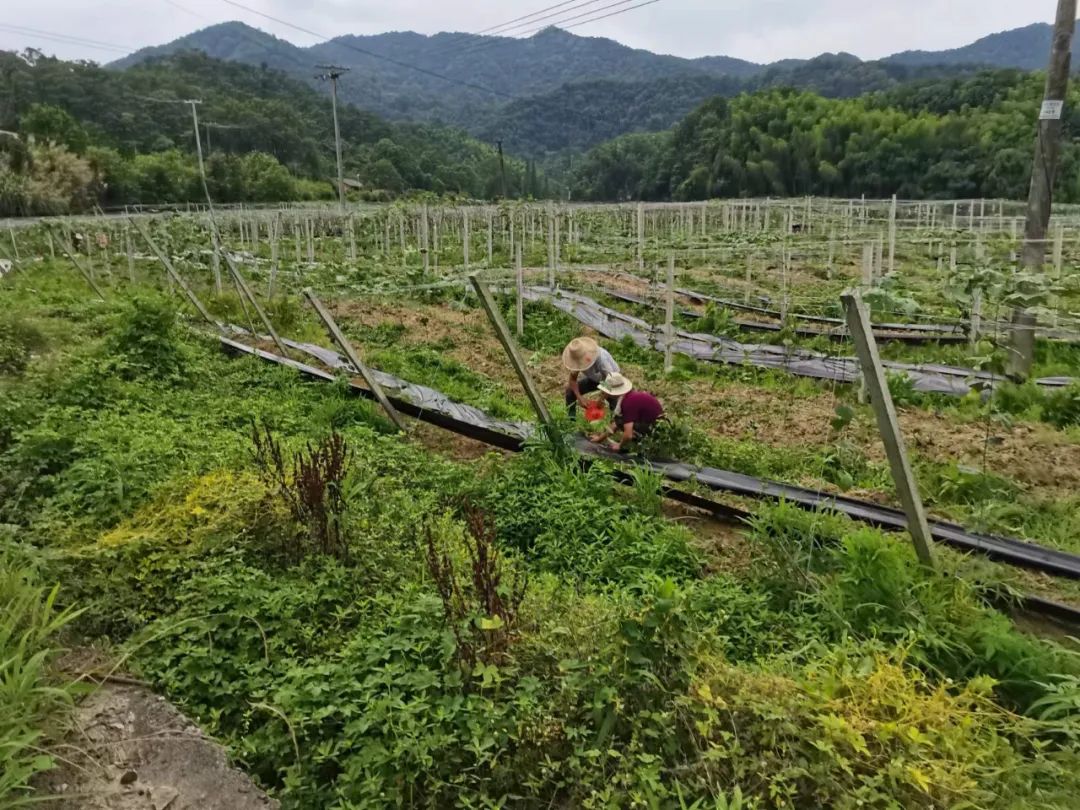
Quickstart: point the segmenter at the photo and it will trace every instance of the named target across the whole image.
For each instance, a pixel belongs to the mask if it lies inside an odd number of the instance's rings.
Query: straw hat
[[[598,385],[599,390],[610,396],[621,396],[626,394],[633,390],[633,385],[631,381],[620,373],[613,373],[607,377],[604,381]]]
[[[600,349],[599,345],[593,338],[584,337],[573,340],[564,350],[562,356],[562,362],[567,369],[574,372],[583,372],[590,368],[598,357]]]

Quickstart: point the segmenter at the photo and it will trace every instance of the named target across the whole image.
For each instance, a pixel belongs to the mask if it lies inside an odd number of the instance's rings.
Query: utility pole
[[[207,183],[203,153],[200,134],[199,122],[197,112],[197,106],[202,103],[201,100],[189,99],[182,102],[190,105],[192,114],[194,135],[196,145],[198,164],[201,180],[208,205],[212,205]]]
[[[1077,0],[1059,0],[1054,30],[1043,104],[1040,112],[1028,204],[1021,264],[1026,273],[1036,273],[1042,270],[1046,256],[1046,238],[1051,214],[1053,190],[1060,155],[1063,107],[1067,96],[1073,38],[1076,24]],[[1034,362],[1036,316],[1028,307],[1021,303],[1013,308],[1008,369],[1010,376],[1023,379],[1030,375]],[[1037,291],[1032,284],[1020,284],[1018,291],[1023,295],[1034,295]]]
[[[506,200],[508,195],[505,166],[503,147],[503,143],[501,139],[496,141],[498,153],[500,169],[502,198]]]
[[[331,92],[338,182],[339,200],[339,207],[343,214],[345,210],[345,195],[341,140],[337,109],[337,80],[351,69],[348,68],[330,65],[316,65],[318,69],[325,70],[325,73],[316,78],[331,81]]]

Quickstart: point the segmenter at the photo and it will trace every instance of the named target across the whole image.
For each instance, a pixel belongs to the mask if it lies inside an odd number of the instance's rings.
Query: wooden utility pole
[[[912,538],[918,558],[924,565],[932,567],[934,563],[931,548],[932,536],[916,481],[911,467],[873,332],[869,312],[858,293],[849,292],[842,295],[848,327],[852,335],[864,380],[869,390],[870,400],[884,444],[897,492],[907,518],[909,532]]]
[[[335,320],[310,288],[306,288],[302,292],[323,322],[333,339],[342,350],[350,362],[357,370],[393,424],[402,432],[406,432],[406,426],[401,416],[390,402],[382,387],[369,368],[362,361],[352,345],[341,330]]]
[[[341,140],[337,108],[337,80],[351,69],[348,68],[330,65],[316,65],[317,68],[326,72],[316,78],[331,81],[331,93],[337,172],[337,181],[339,197],[339,209],[343,214],[345,210],[345,193],[343,169]]]
[[[556,436],[555,425],[538,388],[530,373],[517,345],[513,338],[489,289],[479,277],[478,272],[469,275],[470,281],[480,300],[481,304],[489,318],[500,342],[506,352],[512,366],[525,391],[526,395],[539,419],[552,439]]]
[[[1039,117],[1032,176],[1026,215],[1025,236],[1021,264],[1027,273],[1038,273],[1043,269],[1046,253],[1046,240],[1052,205],[1053,188],[1059,161],[1063,125],[1062,114],[1068,88],[1072,46],[1077,14],[1077,0],[1059,0],[1043,102]],[[1013,309],[1008,370],[1011,376],[1024,379],[1030,375],[1034,362],[1036,316],[1027,306],[1019,305]],[[1032,284],[1020,284],[1019,293],[1034,295],[1037,291]]]

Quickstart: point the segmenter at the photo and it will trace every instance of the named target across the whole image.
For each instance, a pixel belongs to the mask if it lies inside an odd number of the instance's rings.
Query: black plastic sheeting
[[[703,468],[683,463],[644,459],[611,453],[579,437],[576,448],[584,456],[610,459],[618,463],[650,467],[673,483],[696,483],[712,490],[758,499],[785,500],[808,510],[835,510],[857,521],[895,530],[906,531],[907,521],[902,511],[871,503],[712,468]],[[511,451],[519,451],[535,430],[534,424],[494,420],[477,408],[455,402],[436,390],[407,382],[388,374],[372,370],[394,407],[403,413],[457,433]],[[1015,539],[970,532],[955,524],[932,521],[930,525],[934,539],[968,552],[977,552],[1004,563],[1071,578],[1080,578],[1080,557]],[[230,338],[220,337],[223,348],[234,353],[244,353],[296,369],[307,376],[324,381],[334,381],[334,375],[322,369],[255,348]],[[336,352],[316,345],[286,341],[288,348],[305,353],[332,368],[354,375],[357,371]],[[679,500],[714,511],[731,511],[714,502],[674,489],[671,496],[684,495]],[[372,392],[354,382],[353,389],[370,399]]]
[[[855,383],[860,375],[855,357],[835,357],[808,350],[767,344],[746,344],[720,336],[676,330],[672,348],[674,352],[700,361],[783,370],[794,375],[841,383]],[[523,294],[527,300],[547,302],[608,338],[619,340],[628,338],[641,348],[664,351],[665,338],[663,328],[602,305],[590,298],[573,292],[540,287],[526,287]],[[988,372],[937,364],[916,365],[884,361],[883,366],[889,371],[906,375],[916,391],[964,397],[973,390],[987,390],[1004,381],[1004,377]],[[1057,377],[1036,380],[1041,387],[1054,388],[1067,386],[1073,379]]]
[[[889,332],[918,332],[941,335],[939,338],[925,338],[949,342],[959,342],[967,340],[967,325],[958,321],[954,324],[906,323],[883,323],[874,325],[875,334],[880,329]],[[780,312],[766,308],[771,299],[758,297],[763,306],[758,307],[741,302],[721,298],[688,289],[676,289],[677,293],[692,300],[702,302],[714,302],[727,308],[750,312],[773,318],[780,318]],[[1072,343],[1080,343],[1080,335],[1066,329],[1044,328],[1038,331],[1038,336],[1046,339]],[[797,313],[792,313],[790,317],[800,320],[843,326],[843,319]],[[1009,323],[983,320],[983,332],[994,330],[1005,332],[1012,327]],[[957,332],[964,336],[956,339]]]
[[[884,342],[929,343],[964,343],[969,339],[962,333],[945,326],[931,325],[947,331],[924,329],[905,330],[906,324],[873,324],[873,331],[878,340]],[[835,341],[844,341],[848,339],[847,327],[837,320],[837,326],[795,326],[793,330],[797,335],[805,337],[826,337]],[[783,324],[735,318],[731,322],[742,331],[781,332],[784,328]],[[617,300],[658,309],[664,308],[657,301],[624,292],[604,288],[602,293]],[[696,311],[682,309],[679,313],[688,318],[699,319],[704,316]],[[697,300],[702,300],[702,294],[691,294],[686,291],[676,290],[679,294]],[[720,299],[708,298],[708,300],[724,304]],[[767,310],[760,310],[764,314],[773,317]],[[779,318],[779,312],[774,316]]]
[[[928,336],[952,337],[966,340],[967,336],[961,324],[894,323],[874,323],[874,331],[913,333],[924,333]],[[780,312],[764,307],[758,307],[726,299],[687,289],[677,289],[676,293],[695,301],[716,303],[727,308],[756,313],[771,318],[780,318]],[[835,325],[841,329],[846,329],[844,319],[798,313],[793,313],[789,316],[795,319],[818,323]]]

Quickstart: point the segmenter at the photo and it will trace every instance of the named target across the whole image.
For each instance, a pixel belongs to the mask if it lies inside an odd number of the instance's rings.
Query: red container
[[[585,410],[585,417],[588,422],[597,422],[603,420],[606,415],[606,409],[604,403],[594,400],[587,403]]]

